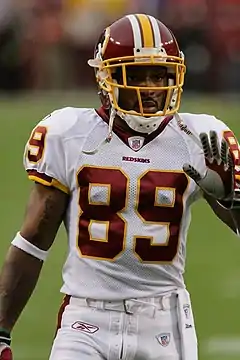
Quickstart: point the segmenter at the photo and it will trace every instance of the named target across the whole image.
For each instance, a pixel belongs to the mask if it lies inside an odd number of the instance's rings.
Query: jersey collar
[[[155,138],[161,133],[162,133],[168,124],[173,118],[173,116],[167,116],[162,122],[156,130],[150,134],[143,133],[137,132],[132,129],[131,129],[128,125],[126,129],[124,129],[122,127],[115,123],[113,125],[113,132],[130,148],[135,151],[137,151],[147,144]],[[108,124],[109,122],[109,113],[103,106],[95,110],[98,115],[99,116],[100,116],[103,121]],[[135,142],[136,146],[134,148],[131,141],[131,138],[138,139],[138,138],[143,140],[138,142],[137,141]],[[138,144],[140,145],[142,146],[138,146]]]

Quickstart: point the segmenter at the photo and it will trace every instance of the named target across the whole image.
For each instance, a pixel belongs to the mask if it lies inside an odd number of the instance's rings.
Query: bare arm
[[[36,258],[13,246],[10,246],[0,274],[0,327],[10,332],[26,304],[34,289],[38,279],[42,266],[43,262]],[[64,216],[68,202],[68,195],[52,187],[48,187],[38,184],[34,184],[27,207],[26,214],[20,232],[23,237],[31,243],[43,250],[48,250],[52,244]]]
[[[240,211],[238,210],[230,210],[226,209],[219,204],[218,203],[214,198],[210,196],[205,193],[204,197],[214,212],[220,220],[221,220],[236,233],[238,234],[238,229],[240,229]]]

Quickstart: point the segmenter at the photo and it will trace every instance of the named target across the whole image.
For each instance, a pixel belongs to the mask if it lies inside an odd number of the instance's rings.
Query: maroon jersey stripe
[[[41,173],[35,170],[27,170],[28,175],[30,176],[34,176],[47,182],[50,184],[52,183],[53,178],[49,176],[44,173]]]

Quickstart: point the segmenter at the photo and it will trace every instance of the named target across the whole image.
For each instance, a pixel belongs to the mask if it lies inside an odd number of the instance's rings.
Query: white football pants
[[[49,360],[197,360],[197,342],[189,295],[186,290],[180,290],[180,292],[160,297],[136,299],[121,301],[105,301],[77,298],[67,296],[59,314],[59,326]]]

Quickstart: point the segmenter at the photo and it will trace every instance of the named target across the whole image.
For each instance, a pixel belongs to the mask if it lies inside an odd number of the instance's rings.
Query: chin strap
[[[96,154],[103,145],[110,143],[111,139],[112,141],[113,130],[112,132],[113,127],[113,123],[116,115],[116,110],[113,108],[111,108],[109,122],[108,130],[108,134],[106,138],[101,142],[99,144],[96,148],[88,151],[86,150],[82,150],[83,153],[88,155],[92,155]]]

